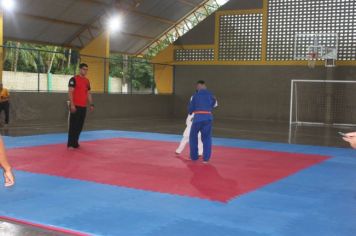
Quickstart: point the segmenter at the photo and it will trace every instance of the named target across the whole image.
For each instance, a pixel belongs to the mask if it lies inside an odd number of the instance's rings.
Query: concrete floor
[[[230,119],[216,120],[214,123],[214,137],[232,138],[252,140],[299,144],[328,146],[341,147],[348,147],[346,143],[342,141],[341,137],[337,133],[338,131],[347,132],[355,130],[351,127],[337,127],[295,126],[291,127],[286,123],[254,121],[244,121]],[[153,118],[149,119],[128,119],[106,120],[88,120],[85,126],[85,130],[116,130],[137,131],[178,134],[182,133],[185,127],[185,119],[157,119]],[[12,124],[7,127],[0,128],[1,135],[12,136],[21,136],[51,133],[62,133],[67,131],[67,123],[49,124]],[[0,221],[0,231],[2,236],[31,235],[46,236],[65,235],[61,233],[40,230],[35,228],[13,222],[5,221]]]
[[[288,123],[278,122],[254,121],[246,121],[230,119],[222,119],[214,121],[213,135],[217,137],[241,139],[276,142],[296,144],[302,144],[341,147],[347,147],[338,134],[339,131],[348,132],[356,130],[356,127],[301,126],[295,126],[290,127]],[[181,134],[185,127],[185,119],[165,119],[149,118],[139,119],[117,119],[95,120],[88,120],[85,125],[85,130],[117,130],[134,131],[151,132],[175,134]],[[33,123],[31,124],[12,124],[5,128],[0,129],[1,134],[7,136],[21,136],[51,133],[60,133],[67,132],[67,123],[55,123],[37,124]]]

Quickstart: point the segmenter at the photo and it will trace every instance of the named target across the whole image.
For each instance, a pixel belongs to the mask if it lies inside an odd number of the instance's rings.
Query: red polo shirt
[[[71,78],[68,86],[74,88],[73,95],[73,101],[75,106],[84,107],[88,106],[87,105],[88,95],[89,90],[90,92],[90,84],[89,80],[85,77],[79,76],[81,75],[75,75],[77,76]]]

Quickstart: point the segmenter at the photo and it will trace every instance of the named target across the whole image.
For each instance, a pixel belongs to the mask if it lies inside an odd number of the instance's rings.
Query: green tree
[[[24,43],[21,44],[17,42],[7,42],[5,45],[5,60],[4,65],[5,63],[4,69],[10,71],[17,71],[36,72],[37,70],[36,52],[33,50],[24,50],[18,46],[25,47],[29,45]]]
[[[78,52],[73,50],[55,46],[49,46],[9,41],[5,45],[5,54],[4,69],[8,71],[15,71],[38,73],[72,74],[77,70],[77,64]],[[125,84],[137,90],[144,88],[150,88],[153,84],[153,71],[152,64],[149,63],[147,59],[141,58],[131,57],[121,54],[112,54],[109,63],[110,76],[123,79],[123,84]]]
[[[123,55],[119,54],[114,54],[110,57],[109,64],[109,68],[110,76],[114,77],[123,78]]]
[[[130,76],[132,83],[133,88],[137,89],[137,90],[141,88],[148,88],[152,87],[153,81],[153,70],[152,65],[147,62],[143,61],[141,62],[137,62],[133,61],[131,64],[130,71]]]

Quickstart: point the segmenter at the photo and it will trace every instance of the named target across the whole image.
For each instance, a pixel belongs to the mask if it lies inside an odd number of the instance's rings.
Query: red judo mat
[[[201,161],[193,162],[188,160],[188,150],[178,159],[174,152],[178,143],[157,141],[150,141],[138,139],[117,138],[95,141],[82,142],[79,150],[68,150],[64,144],[51,145],[23,148],[8,149],[8,155],[14,167],[18,170],[64,177],[132,188],[151,191],[189,196],[225,202],[232,198],[256,189],[290,175],[327,159],[326,156],[289,153],[217,146],[213,147],[213,156],[209,165],[205,165]]]

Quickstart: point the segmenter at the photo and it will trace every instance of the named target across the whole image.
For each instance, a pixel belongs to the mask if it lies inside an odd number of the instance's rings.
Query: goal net
[[[301,125],[305,124],[316,125],[341,125],[356,126],[356,81],[323,80],[292,80],[291,85],[290,112],[290,124],[296,124]]]

